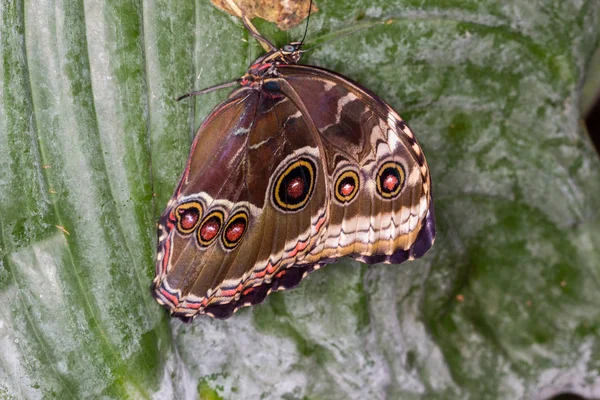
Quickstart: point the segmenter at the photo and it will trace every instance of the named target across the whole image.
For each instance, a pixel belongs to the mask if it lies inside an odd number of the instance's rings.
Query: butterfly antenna
[[[346,29],[343,29],[334,34],[329,36],[327,35],[317,39],[314,41],[321,39],[325,39],[325,41],[321,43],[313,45],[313,46],[303,51],[303,52],[307,52],[312,50],[327,43],[337,40],[341,39],[352,34],[371,28],[371,27],[383,24],[389,24],[394,21],[390,19],[385,21],[367,22],[360,24],[356,24],[359,26]]]
[[[306,21],[306,25],[304,34],[302,39],[300,43],[300,46],[301,48],[304,43],[304,41],[307,35],[308,28],[309,24],[309,21],[312,9],[313,0],[310,0],[309,7],[308,15]]]
[[[209,87],[201,90],[190,92],[178,97],[176,100],[179,101],[186,98],[190,97],[204,94],[217,90],[234,86],[240,83],[240,79],[229,82]]]

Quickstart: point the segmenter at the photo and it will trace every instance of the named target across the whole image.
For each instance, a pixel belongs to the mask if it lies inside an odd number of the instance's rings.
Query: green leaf
[[[566,391],[600,398],[600,161],[584,132],[578,112],[582,84],[591,56],[600,43],[600,3],[594,0],[398,0],[318,1],[319,12],[310,17],[309,43],[321,43],[302,61],[337,71],[367,86],[398,110],[416,132],[431,166],[439,235],[433,248],[423,259],[394,267],[343,261],[312,274],[295,290],[271,295],[265,304],[241,311],[225,322],[199,317],[191,325],[169,320],[150,295],[149,286],[154,273],[155,224],[184,166],[194,130],[228,90],[177,103],[174,98],[189,91],[238,78],[262,51],[237,20],[205,2],[110,0],[104,2],[64,0],[24,2],[10,0],[0,5],[0,398],[164,398],[247,399],[394,398],[413,399],[545,398]],[[279,44],[302,37],[303,25],[283,34],[266,22],[257,26]]]

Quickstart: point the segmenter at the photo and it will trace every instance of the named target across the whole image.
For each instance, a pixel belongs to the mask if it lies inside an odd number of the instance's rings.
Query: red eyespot
[[[341,194],[345,196],[349,196],[352,192],[353,191],[355,186],[353,184],[349,183],[342,183],[340,190]]]
[[[317,168],[315,163],[310,157],[303,157],[290,163],[283,172],[280,173],[271,189],[272,193],[272,204],[281,211],[288,212],[293,212],[298,211],[305,207],[312,195],[316,182],[316,174]]]
[[[215,217],[212,218],[204,223],[201,229],[200,234],[203,240],[208,242],[214,238],[218,234],[220,226],[219,220]]]
[[[377,191],[384,199],[391,199],[397,197],[401,191],[405,182],[405,176],[404,167],[399,163],[395,161],[387,161],[379,169],[376,177]]]
[[[177,223],[176,225],[179,232],[184,235],[191,233],[198,225],[202,212],[202,207],[199,203],[195,202],[186,202],[188,203],[183,203],[176,207],[174,211],[170,213],[170,218],[172,214],[173,218],[175,218]]]
[[[197,210],[193,209],[186,210],[179,210],[181,227],[186,230],[190,230],[194,228],[199,218],[199,214]]]
[[[248,226],[248,215],[245,211],[241,211],[234,214],[230,218],[225,227],[224,232],[222,239],[224,246],[228,249],[233,249],[242,239],[245,233]]]
[[[383,186],[386,190],[390,192],[394,191],[397,187],[399,183],[399,180],[394,174],[390,173],[383,180]]]
[[[287,189],[286,191],[288,196],[292,199],[296,199],[298,198],[303,194],[305,185],[303,178],[297,177],[288,182]]]
[[[226,231],[226,237],[228,241],[233,242],[239,240],[245,229],[245,224],[241,223],[236,223],[230,226],[229,226],[227,230]]]
[[[348,203],[352,201],[356,196],[358,192],[359,186],[359,178],[357,173],[353,170],[346,170],[339,175],[336,181],[335,186],[335,192],[334,192],[336,199],[343,203]]]
[[[198,240],[201,246],[208,246],[212,244],[219,233],[221,229],[223,222],[224,216],[221,211],[213,211],[204,218],[198,231]]]

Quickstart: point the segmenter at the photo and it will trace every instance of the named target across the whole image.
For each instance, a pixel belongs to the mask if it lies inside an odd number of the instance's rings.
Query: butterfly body
[[[297,64],[302,52],[300,43],[292,43],[261,56],[238,82],[242,85],[213,111],[199,128],[181,179],[158,225],[158,252],[153,294],[173,315],[185,320],[204,314],[225,319],[241,307],[262,302],[271,291],[293,288],[310,272],[341,257],[348,256],[370,263],[397,263],[422,256],[433,244],[435,229],[430,175],[424,155],[411,130],[392,108],[372,93],[345,77],[321,68]]]

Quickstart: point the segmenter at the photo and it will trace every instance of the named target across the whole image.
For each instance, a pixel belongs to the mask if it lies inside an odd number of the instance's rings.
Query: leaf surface
[[[578,104],[589,60],[600,42],[600,3],[593,0],[417,0],[321,0],[309,23],[308,43],[319,44],[302,61],[334,70],[365,85],[389,103],[409,122],[422,144],[431,168],[439,235],[433,248],[423,259],[394,267],[342,261],[313,273],[296,290],[271,295],[265,304],[241,311],[225,322],[199,317],[191,326],[169,320],[150,295],[155,249],[155,224],[183,169],[195,129],[228,90],[177,103],[174,99],[182,93],[239,78],[261,50],[238,21],[205,2],[42,0],[0,3],[0,398],[250,398],[297,399],[395,398],[412,399],[547,398],[566,390],[600,398],[600,162],[581,125]],[[303,25],[285,33],[257,20],[258,28],[279,45],[302,38]]]

